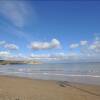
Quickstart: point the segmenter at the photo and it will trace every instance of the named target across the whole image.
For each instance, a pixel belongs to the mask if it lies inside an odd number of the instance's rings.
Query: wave
[[[45,75],[51,75],[62,76],[75,77],[95,77],[100,78],[100,76],[98,75],[87,75],[75,74],[54,74],[46,73],[42,73]]]
[[[4,71],[0,71],[0,74],[4,74],[2,75],[7,74],[17,74],[15,75],[19,74],[23,75],[21,74],[31,75],[35,75],[33,74],[38,75],[39,74],[40,75],[47,76],[45,75],[50,76],[58,76],[71,77],[87,77],[100,78],[100,75],[96,75],[86,74],[88,75],[80,74],[66,74],[52,73],[46,73],[48,72],[40,73],[34,73],[30,72],[32,73],[28,72],[24,72],[14,71],[16,72],[9,71],[11,72]]]

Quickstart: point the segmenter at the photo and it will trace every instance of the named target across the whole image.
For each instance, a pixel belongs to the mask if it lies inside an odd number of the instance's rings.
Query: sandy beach
[[[34,80],[26,78],[11,77],[7,76],[0,76],[0,100],[100,100],[100,86],[92,85],[87,85],[72,83],[66,81],[62,82],[63,81],[52,81],[38,80]]]

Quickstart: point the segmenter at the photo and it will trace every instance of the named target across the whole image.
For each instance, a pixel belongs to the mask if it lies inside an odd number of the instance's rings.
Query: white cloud
[[[66,58],[66,54],[62,52],[57,52],[59,53],[50,54],[52,55],[49,57],[53,58],[61,60],[59,59],[65,59]]]
[[[96,41],[90,46],[92,48],[89,48],[96,51],[94,52],[100,52],[100,41]]]
[[[80,45],[85,45],[89,42],[85,40],[84,41],[80,41]]]
[[[30,19],[30,18],[31,14],[30,16],[31,9],[29,5],[28,6],[28,2],[23,1],[11,0],[6,1],[8,0],[0,0],[0,12],[6,20],[8,20],[13,24],[18,27],[23,27],[28,19]]]
[[[21,61],[25,61],[31,59],[29,57],[24,55],[20,53],[18,53],[14,55],[11,55],[6,59],[10,60],[14,60]]]
[[[34,50],[42,50],[46,49],[59,48],[60,46],[60,42],[56,39],[52,39],[51,42],[32,42],[29,47],[33,49]]]
[[[46,59],[50,58],[50,54],[31,54],[30,56],[31,58],[40,59]]]
[[[0,41],[0,46],[5,44],[7,42],[5,41]]]
[[[77,53],[73,52],[66,54],[68,53],[58,52],[60,53],[48,54],[31,54],[30,57],[34,59],[43,59],[53,61],[58,60],[62,60],[60,61],[67,60],[65,61],[70,60],[75,60],[79,58],[79,55]]]
[[[6,41],[0,41],[0,46],[2,46],[2,48],[6,48],[8,50],[18,50],[20,48],[16,45],[11,43],[7,43]]]
[[[0,31],[2,31],[4,33],[8,33],[17,38],[23,39],[29,42],[30,42],[31,38],[32,38],[32,34],[29,33],[31,32],[27,33],[27,32],[23,30],[24,26],[27,27],[29,25],[36,25],[37,21],[38,21],[37,18],[38,20],[37,14],[33,5],[33,4],[30,3],[33,1],[27,0],[0,0],[0,16],[2,16],[3,20],[2,19],[1,24],[4,24],[1,26],[1,30]]]
[[[91,45],[90,44],[89,49],[93,50],[96,49],[96,45]]]
[[[19,48],[17,45],[13,44],[5,44],[4,47],[10,50],[18,50]]]
[[[60,41],[59,41],[56,39],[52,39],[51,43],[50,44],[50,48],[59,48],[60,46]]]
[[[70,48],[78,48],[79,46],[79,44],[72,44],[71,43]]]
[[[80,55],[74,52],[67,53],[59,52],[58,53],[50,54],[31,54],[30,58],[31,57],[33,59],[42,60],[55,61],[66,61],[64,62],[69,61],[74,61],[79,60],[80,56]]]
[[[29,57],[22,55],[21,53],[13,54],[11,52],[7,51],[0,51],[0,59],[7,60],[11,60],[15,61],[14,60],[21,61],[25,60],[23,61],[28,60],[29,60]]]
[[[0,51],[0,58],[6,58],[10,56],[10,52],[6,51]]]
[[[21,61],[25,60],[23,61],[28,60],[31,58],[20,53],[12,54],[11,52],[7,51],[0,51],[0,59],[9,60],[14,60]]]
[[[67,60],[74,60],[79,59],[80,56],[81,55],[75,52],[69,52],[71,53],[67,53],[66,56]]]
[[[31,58],[36,59],[40,59],[53,60],[61,60],[66,59],[66,54],[64,53],[60,53],[48,54],[33,54],[33,52],[30,56]]]
[[[95,58],[100,58],[100,40],[98,39],[99,40],[95,39],[94,41],[90,43],[86,43],[85,45],[81,45],[81,51],[80,51],[82,55],[86,58],[87,57],[89,59],[95,59],[93,58],[97,59]]]

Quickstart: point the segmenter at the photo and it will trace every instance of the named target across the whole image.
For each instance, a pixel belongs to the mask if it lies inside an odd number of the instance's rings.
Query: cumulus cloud
[[[61,45],[60,46],[60,41],[56,39],[53,39],[49,42],[38,42],[36,41],[31,43],[29,47],[33,49],[34,50],[42,50],[55,48],[59,48]]]
[[[4,45],[6,42],[7,41],[0,41],[0,46]]]
[[[58,53],[50,54],[31,54],[31,56],[30,56],[32,59],[41,60],[56,61],[60,61],[64,62],[71,61],[78,61],[80,57],[80,55],[74,52],[67,53],[59,52]]]
[[[85,40],[84,41],[80,41],[80,45],[85,45],[89,42]]]
[[[66,55],[63,53],[57,53],[53,54],[31,54],[30,57],[34,59],[40,59],[53,60],[62,60],[66,58]]]
[[[96,49],[96,45],[91,45],[90,44],[89,49],[92,50]]]
[[[60,41],[56,39],[52,39],[51,43],[49,44],[50,46],[50,48],[59,48],[60,46]]]
[[[41,58],[46,59],[50,58],[50,54],[33,54],[33,53],[29,56],[32,58],[39,59],[43,59]]]
[[[74,43],[69,46],[69,47],[73,49],[76,48],[81,47],[79,46],[84,46],[89,43],[87,42],[89,41],[83,40],[81,41],[79,42],[81,43]]]
[[[18,50],[19,48],[17,45],[13,44],[5,44],[4,47],[10,50]]]
[[[6,51],[0,51],[0,58],[6,58],[10,56],[10,52]]]
[[[94,50],[96,52],[100,52],[100,41],[94,41],[94,43],[89,46],[90,51],[91,50]]]
[[[72,48],[78,48],[79,46],[79,44],[71,44],[70,47],[70,48],[74,49]]]
[[[14,55],[12,54],[6,59],[10,60],[23,61],[31,60],[30,57],[24,55],[20,53],[18,53]]]
[[[94,58],[96,59],[96,58],[99,58],[100,59],[100,40],[98,36],[98,39],[96,39],[92,41],[81,40],[80,42],[76,44],[72,44],[70,46],[71,49],[74,49],[74,48],[79,48],[80,52],[79,56],[77,56],[76,54],[75,55],[72,55],[72,57],[71,57],[71,54],[67,55],[68,58],[79,57],[81,59],[81,58],[86,58],[87,59],[88,58],[88,59],[91,59],[91,58],[93,59]],[[73,51],[74,52],[74,51]],[[69,55],[70,55],[70,56]],[[80,56],[80,57],[79,56]]]
[[[82,42],[84,43],[81,42],[80,45],[81,43],[80,50],[81,54],[86,58],[91,59],[100,59],[100,39],[95,39],[95,40],[87,42],[87,41]]]
[[[20,48],[15,44],[9,43],[5,41],[0,41],[0,45],[2,48],[6,48],[8,50],[18,50]]]
[[[22,54],[21,53],[13,54],[11,52],[7,51],[0,51],[0,59],[6,60],[10,60],[15,61],[13,60],[20,61],[24,61],[22,60],[26,61],[24,60],[29,60],[30,58],[26,56],[25,56]]]

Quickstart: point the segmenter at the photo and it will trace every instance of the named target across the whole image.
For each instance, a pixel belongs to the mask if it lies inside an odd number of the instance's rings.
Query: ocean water
[[[24,77],[28,77],[34,79],[52,80],[54,80],[67,81],[81,83],[91,84],[95,84],[100,85],[100,63],[49,63],[47,64],[37,64],[33,65],[29,64],[25,64],[9,65],[0,65],[0,75],[6,75]]]

